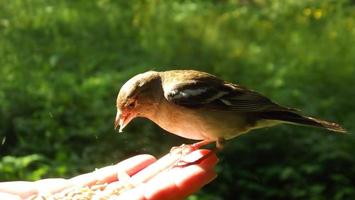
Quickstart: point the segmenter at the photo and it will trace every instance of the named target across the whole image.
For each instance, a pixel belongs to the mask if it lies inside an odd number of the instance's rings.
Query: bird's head
[[[115,129],[119,128],[119,132],[122,132],[123,128],[128,125],[130,121],[136,117],[145,116],[154,106],[154,100],[155,96],[154,95],[157,91],[157,90],[161,89],[159,72],[150,71],[143,73],[139,74],[133,77],[124,84],[121,88],[118,94],[116,104],[117,108],[117,112],[115,120]]]

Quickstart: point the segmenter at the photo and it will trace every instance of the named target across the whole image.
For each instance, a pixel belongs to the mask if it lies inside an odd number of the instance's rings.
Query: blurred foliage
[[[148,120],[135,120],[120,136],[112,129],[115,112],[115,98],[120,87],[132,75],[149,70],[164,70],[182,68],[191,68],[206,71],[257,90],[282,104],[299,108],[310,115],[339,122],[352,133],[355,129],[355,78],[355,15],[354,2],[349,0],[303,0],[181,0],[177,1],[141,0],[122,1],[106,0],[87,1],[53,0],[15,0],[0,2],[0,180],[33,180],[49,177],[67,177],[90,171],[95,168],[114,163],[133,155],[147,153],[157,156],[167,153],[172,146],[192,142],[165,132]],[[355,136],[334,134],[323,130],[285,125],[256,131],[229,142],[224,151],[220,153],[219,177],[190,199],[347,199],[355,196]]]

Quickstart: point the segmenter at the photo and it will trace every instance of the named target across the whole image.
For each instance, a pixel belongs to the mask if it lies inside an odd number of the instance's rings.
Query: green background
[[[341,123],[351,134],[355,129],[355,16],[354,1],[346,0],[286,0],[199,0],[181,1],[137,0],[126,1],[104,0],[91,1],[81,0],[13,0],[0,2],[0,180],[34,180],[50,177],[69,177],[111,164],[137,154],[148,153],[158,157],[168,152],[172,146],[193,142],[165,132],[148,120],[139,119],[130,124],[123,134],[117,134],[113,129],[116,95],[123,83],[135,74],[150,70],[195,69],[210,72],[227,80],[245,85],[264,94],[280,104],[301,109],[304,113]],[[223,152],[219,153],[220,162],[216,169],[220,177],[189,199],[349,199],[355,196],[355,134],[341,135],[318,129],[283,125],[276,127],[254,131],[229,142]]]

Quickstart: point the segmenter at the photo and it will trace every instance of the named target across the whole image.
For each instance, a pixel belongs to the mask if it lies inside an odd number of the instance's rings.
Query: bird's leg
[[[225,139],[223,138],[218,138],[216,142],[216,146],[215,150],[217,151],[221,151],[224,147]]]
[[[213,142],[214,141],[208,140],[203,140],[198,142],[191,144],[193,145],[189,145],[195,150],[196,150],[203,146],[205,146]]]

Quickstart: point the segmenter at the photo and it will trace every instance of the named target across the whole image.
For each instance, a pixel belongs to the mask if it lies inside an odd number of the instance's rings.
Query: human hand
[[[33,182],[17,181],[0,183],[0,199],[27,199],[59,193],[65,191],[69,191],[73,188],[82,187],[92,188],[96,185],[103,185],[101,193],[117,191],[118,184],[122,189],[116,199],[147,199],[151,200],[162,199],[183,199],[197,191],[206,184],[213,180],[216,176],[214,168],[218,160],[215,154],[208,150],[196,150],[183,157],[179,154],[170,153],[157,160],[152,155],[140,155],[132,157],[115,165],[104,167],[93,172],[77,176],[70,179],[63,179],[59,178],[53,179],[45,179]],[[174,167],[179,160],[186,162],[192,162],[193,164],[182,167]],[[194,163],[197,159],[200,162]]]

